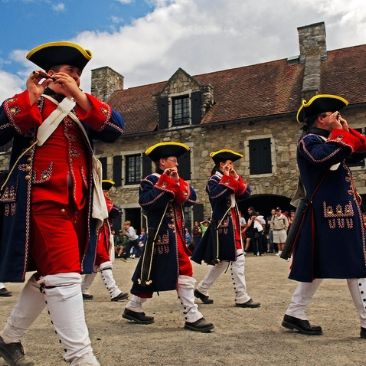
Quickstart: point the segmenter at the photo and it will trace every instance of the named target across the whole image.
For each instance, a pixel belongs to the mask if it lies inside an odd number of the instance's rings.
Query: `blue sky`
[[[92,51],[93,57],[84,70],[81,83],[83,90],[90,91],[90,73],[93,68],[108,66],[124,76],[125,88],[166,80],[180,67],[193,75],[297,56],[299,52],[297,27],[325,21],[328,50],[366,44],[366,0],[360,0],[144,0],[0,0],[0,101],[22,90],[29,72],[36,67],[24,58],[28,50],[44,42],[63,40],[73,41]]]
[[[1,66],[4,70],[16,72],[18,65],[9,58],[9,54],[15,49],[29,49],[42,43],[46,42],[71,39],[82,31],[116,32],[119,27],[128,25],[137,18],[142,17],[153,10],[154,4],[148,1],[141,1],[93,0],[64,0],[60,1],[48,0],[0,0],[0,19],[2,38],[0,46],[0,58],[2,62]]]

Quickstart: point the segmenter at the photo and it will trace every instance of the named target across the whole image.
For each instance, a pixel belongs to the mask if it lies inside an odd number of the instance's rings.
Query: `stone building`
[[[330,51],[326,50],[326,35],[324,22],[298,28],[300,55],[296,57],[193,76],[180,68],[166,81],[124,89],[124,78],[109,67],[98,68],[92,71],[92,93],[109,103],[123,114],[126,124],[125,134],[114,144],[96,143],[96,153],[103,163],[105,177],[115,179],[117,188],[113,196],[115,203],[123,208],[125,219],[130,219],[137,230],[144,224],[142,214],[138,204],[138,190],[140,179],[153,170],[150,160],[142,155],[148,146],[161,141],[180,141],[188,144],[192,151],[180,160],[180,173],[196,188],[200,202],[193,210],[187,212],[188,223],[210,216],[210,206],[204,189],[213,164],[208,153],[223,148],[230,148],[244,154],[244,158],[238,161],[237,169],[250,183],[253,189],[252,197],[239,205],[245,213],[248,206],[252,205],[263,214],[267,215],[272,207],[279,206],[287,210],[291,208],[289,202],[296,189],[298,178],[296,163],[296,146],[300,131],[295,118],[297,110],[303,98],[307,100],[316,93],[338,94],[349,100],[350,104],[344,114],[353,127],[364,130],[366,126],[366,96],[363,85],[366,75],[366,45],[357,46]],[[361,162],[352,168],[356,184],[361,195],[366,195],[366,176],[365,163]]]
[[[117,182],[117,189],[114,195],[115,201],[124,209],[125,217],[131,219],[136,227],[140,226],[141,212],[137,204],[139,180],[153,169],[151,162],[142,155],[146,147],[161,141],[179,141],[187,143],[191,148],[191,153],[180,162],[180,169],[183,175],[197,190],[200,202],[188,216],[190,221],[210,216],[210,206],[204,189],[213,165],[208,153],[221,148],[231,148],[244,154],[244,158],[238,161],[238,170],[250,183],[253,189],[253,196],[240,204],[244,212],[250,204],[264,214],[268,214],[271,208],[278,205],[285,209],[290,209],[290,200],[296,189],[298,178],[295,155],[297,140],[300,133],[295,117],[302,98],[308,99],[316,93],[340,94],[351,102],[344,114],[353,127],[364,129],[366,125],[366,94],[361,81],[366,78],[366,45],[357,46],[330,51],[326,50],[326,35],[324,22],[298,28],[300,56],[193,76],[180,68],[167,81],[125,89],[121,88],[107,94],[109,103],[123,114],[126,121],[125,135],[114,145],[97,144],[97,153],[102,159],[107,177],[112,178]],[[122,78],[117,73],[113,74],[109,68],[101,68],[93,71],[92,80],[94,93],[102,97],[105,95],[105,84],[109,82],[110,88],[120,85]],[[356,184],[360,193],[366,194],[366,173],[364,161],[353,167]]]

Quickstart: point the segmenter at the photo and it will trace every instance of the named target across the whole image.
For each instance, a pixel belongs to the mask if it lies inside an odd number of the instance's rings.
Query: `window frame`
[[[185,93],[183,94],[172,96],[174,95],[170,96],[171,104],[171,127],[177,127],[188,126],[190,125],[192,120],[191,103],[191,98],[190,93]],[[181,118],[180,116],[181,121],[177,124],[176,111],[176,101],[181,101],[180,108],[181,106]]]
[[[142,155],[139,151],[139,153],[124,154],[123,159],[124,162],[123,167],[123,174],[124,172],[123,186],[130,186],[128,187],[139,185],[141,181],[142,178],[143,180],[142,173]],[[133,180],[130,179],[130,173],[128,170],[130,166],[129,159],[131,158],[134,157],[139,159],[139,172],[136,171],[137,167],[134,168],[135,179]]]
[[[245,156],[247,156],[247,166],[248,176],[251,177],[256,177],[261,178],[266,177],[270,177],[276,174],[276,160],[275,141],[272,135],[256,135],[249,138],[248,138],[245,144]],[[270,141],[270,145],[271,167],[271,172],[269,173],[256,173],[254,174],[250,173],[250,141],[255,140],[261,140],[264,139],[269,139]]]

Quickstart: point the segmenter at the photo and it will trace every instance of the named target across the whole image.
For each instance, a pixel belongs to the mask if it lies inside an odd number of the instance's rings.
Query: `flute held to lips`
[[[57,81],[57,79],[56,78],[49,75],[47,73],[40,70],[36,71],[33,71],[33,75],[35,75],[41,79],[43,78],[48,79],[52,79],[53,81]]]

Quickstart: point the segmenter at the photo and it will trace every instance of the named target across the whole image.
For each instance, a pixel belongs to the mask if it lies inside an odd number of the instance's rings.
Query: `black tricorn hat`
[[[166,158],[171,156],[178,157],[190,150],[190,148],[188,145],[178,142],[160,142],[150,147],[145,151],[145,155],[149,157],[152,161],[157,161],[161,158]]]
[[[309,117],[313,117],[325,112],[334,112],[340,110],[349,104],[347,100],[340,96],[329,94],[319,94],[314,96],[307,102],[303,99],[302,104],[298,110],[296,118],[299,123],[306,123]]]
[[[102,188],[104,191],[108,191],[111,187],[115,185],[115,182],[112,180],[102,180]]]
[[[77,67],[82,71],[85,66],[90,60],[92,57],[92,52],[75,43],[66,41],[60,41],[58,42],[51,42],[40,45],[34,48],[27,53],[26,58],[41,68],[47,71],[53,66],[62,65],[69,65]]]
[[[223,149],[213,152],[210,153],[210,156],[217,165],[219,162],[223,162],[227,160],[235,161],[243,157],[243,155],[232,150],[228,149]]]

